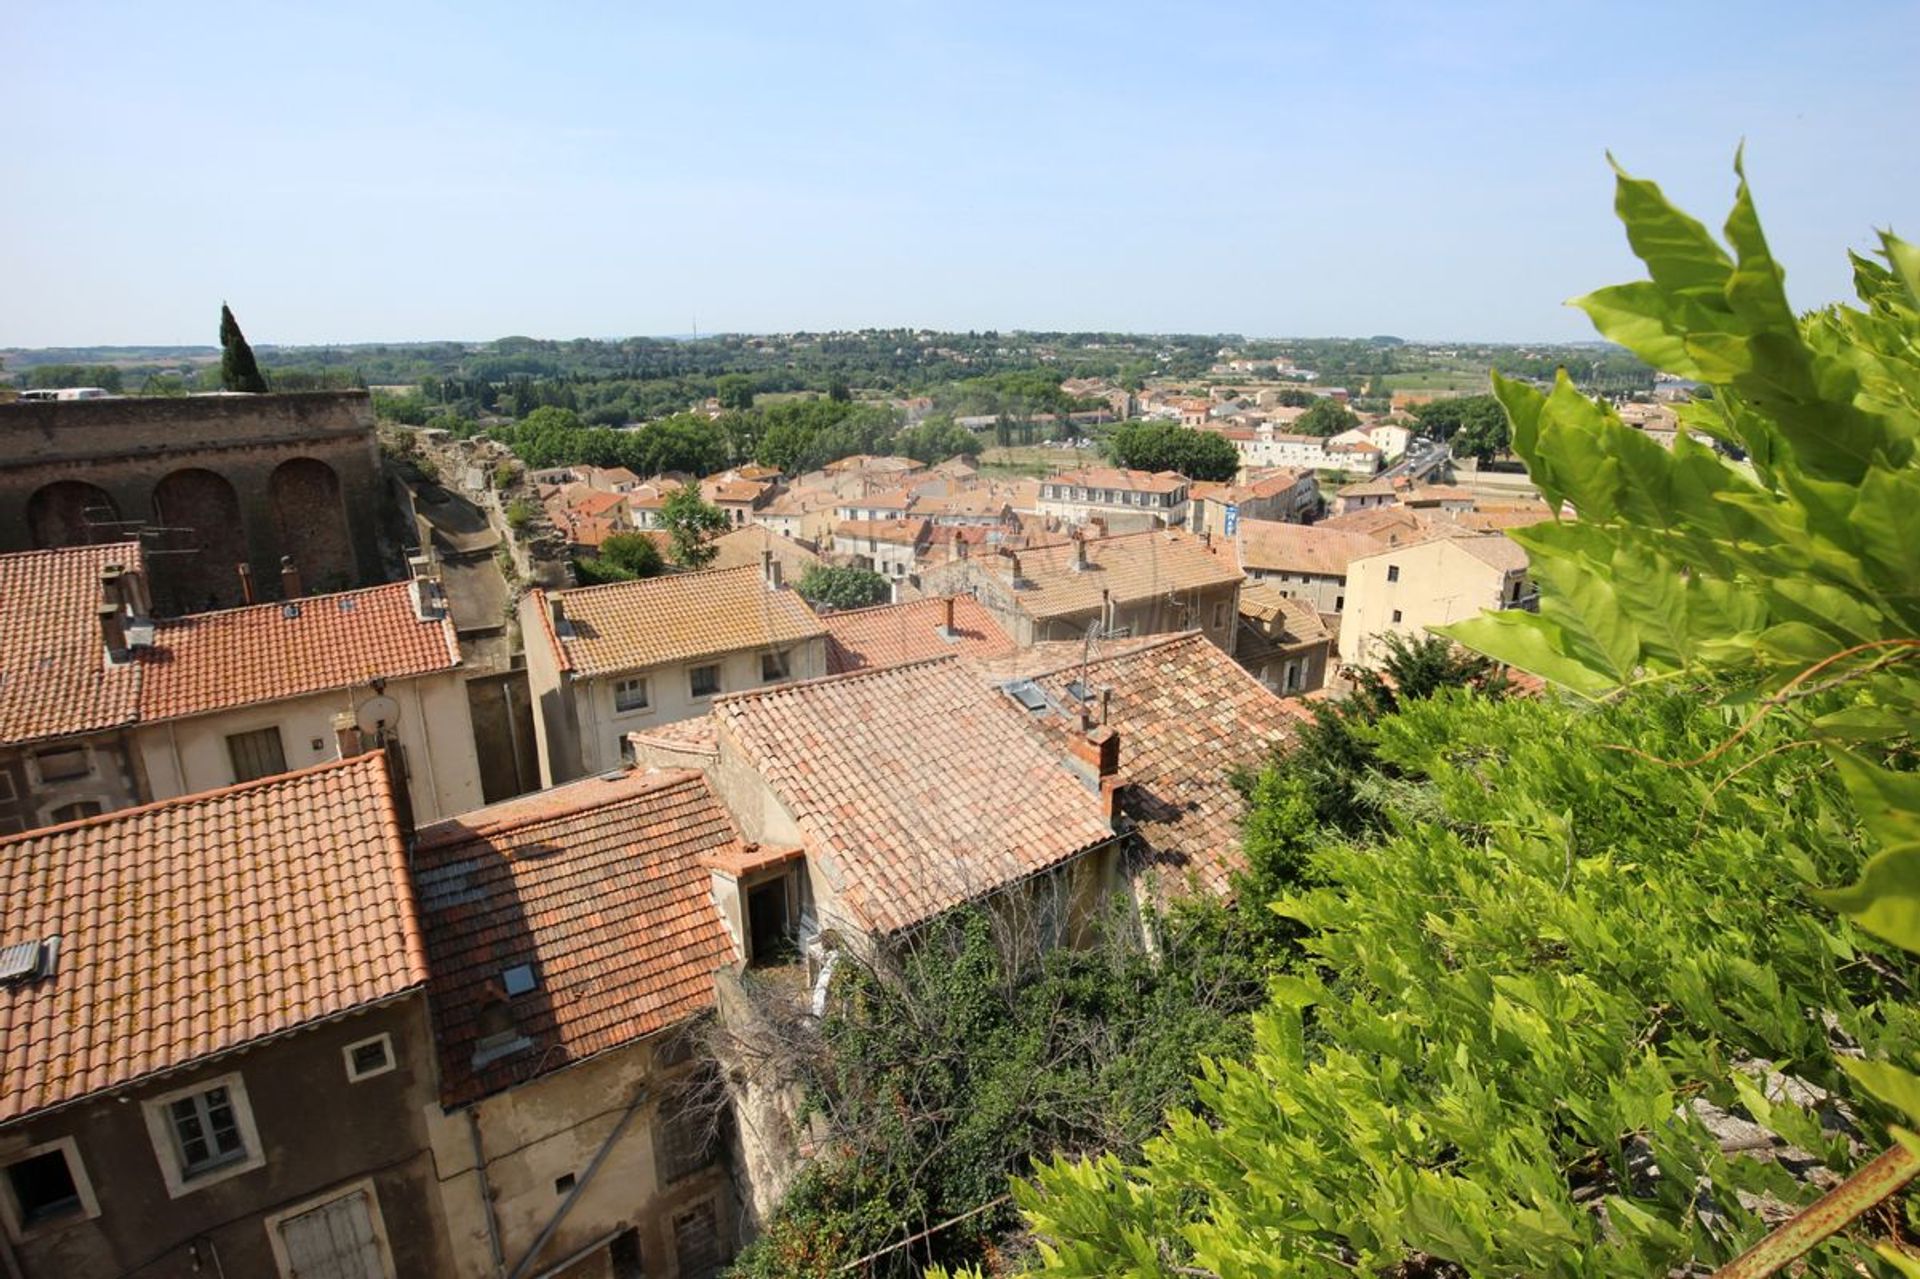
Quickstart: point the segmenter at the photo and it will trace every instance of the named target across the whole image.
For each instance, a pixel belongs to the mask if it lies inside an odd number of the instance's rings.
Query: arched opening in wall
[[[338,476],[329,464],[312,458],[297,458],[279,465],[270,476],[270,496],[282,552],[294,558],[306,592],[317,593],[348,589],[357,582],[352,544]]]
[[[45,486],[35,492],[28,502],[29,531],[35,548],[50,549],[97,544],[121,540],[125,535],[120,525],[117,507],[105,491],[91,484],[77,481],[60,481]]]
[[[211,471],[196,468],[175,471],[160,481],[153,493],[154,528],[147,557],[155,612],[170,615],[236,606],[244,602],[237,566],[248,561],[247,544],[237,494],[227,479]]]

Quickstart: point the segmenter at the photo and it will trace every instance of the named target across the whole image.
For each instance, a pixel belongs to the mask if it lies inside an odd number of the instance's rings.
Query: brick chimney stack
[[[129,660],[123,616],[119,604],[100,603],[96,609],[103,644],[110,664],[117,665]]]
[[[304,593],[300,572],[291,556],[282,556],[280,566],[281,587],[283,598],[289,600],[299,599]]]
[[[943,621],[941,631],[943,636],[950,639],[956,635],[955,599],[952,595],[948,595],[943,598]]]

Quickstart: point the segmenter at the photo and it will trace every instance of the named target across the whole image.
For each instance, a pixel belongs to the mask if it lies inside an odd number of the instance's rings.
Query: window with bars
[[[714,696],[720,691],[721,681],[720,667],[717,663],[692,667],[689,672],[691,695],[695,698],[705,698]]]
[[[717,1156],[717,1136],[713,1117],[697,1104],[696,1081],[672,1092],[661,1101],[656,1117],[656,1147],[659,1157],[661,1182],[670,1183],[684,1179],[709,1167]]]
[[[244,782],[285,772],[287,768],[279,727],[275,726],[251,732],[229,735],[226,740],[235,782]]]

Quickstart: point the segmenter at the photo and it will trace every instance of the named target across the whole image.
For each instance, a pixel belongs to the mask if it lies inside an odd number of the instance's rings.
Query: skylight
[[[502,978],[506,994],[510,997],[516,997],[533,991],[537,985],[532,965],[527,964],[511,966],[503,971]]]

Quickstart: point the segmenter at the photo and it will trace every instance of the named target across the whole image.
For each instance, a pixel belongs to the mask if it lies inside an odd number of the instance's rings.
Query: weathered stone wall
[[[242,603],[237,563],[250,564],[259,599],[279,597],[281,556],[294,556],[308,593],[379,581],[378,454],[370,397],[355,391],[0,404],[0,551],[117,540],[139,534],[145,542],[156,611],[170,613]]]

